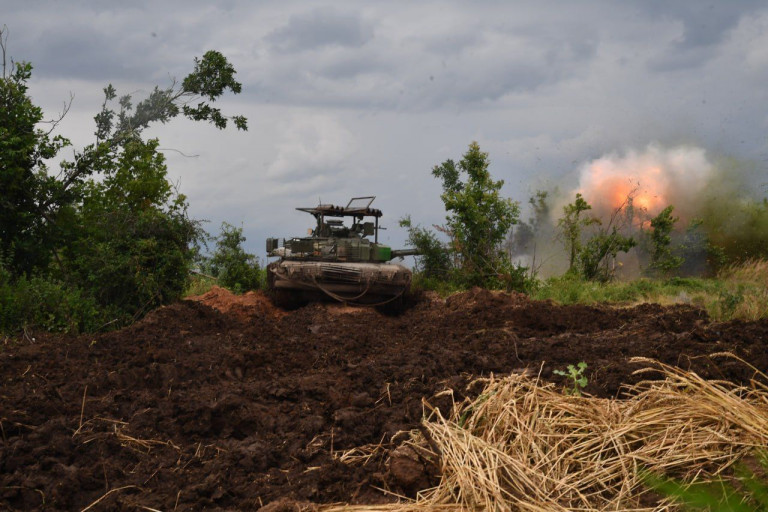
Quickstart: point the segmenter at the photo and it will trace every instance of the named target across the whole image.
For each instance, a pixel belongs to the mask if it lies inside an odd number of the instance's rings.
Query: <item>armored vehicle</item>
[[[398,309],[410,288],[412,273],[406,266],[389,262],[394,258],[416,254],[414,250],[393,250],[388,246],[378,242],[382,211],[370,207],[376,196],[353,197],[346,206],[323,204],[310,208],[296,208],[315,217],[315,227],[310,229],[306,237],[285,239],[267,238],[267,256],[280,258],[267,266],[267,287],[275,302],[282,307],[296,306],[311,300],[330,299],[349,304],[367,306],[379,306],[385,309]]]

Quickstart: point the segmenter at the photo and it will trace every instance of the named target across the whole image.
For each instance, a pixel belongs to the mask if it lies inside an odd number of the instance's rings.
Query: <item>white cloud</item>
[[[335,119],[329,116],[320,114],[294,114],[290,118],[280,122],[276,128],[278,134],[277,154],[267,171],[267,177],[284,182],[301,182],[309,178],[315,179],[319,176],[331,179],[343,173],[349,164],[348,160],[353,153],[357,144],[352,133],[346,129]]]

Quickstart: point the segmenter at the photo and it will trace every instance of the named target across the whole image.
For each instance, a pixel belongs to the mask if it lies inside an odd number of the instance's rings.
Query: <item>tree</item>
[[[131,95],[121,96],[118,101],[119,110],[115,111],[108,105],[117,98],[117,92],[111,84],[104,88],[105,99],[101,111],[95,118],[97,126],[96,136],[98,143],[105,142],[118,145],[121,140],[138,137],[144,129],[154,122],[166,123],[181,113],[187,118],[197,121],[208,121],[221,130],[226,128],[230,119],[239,130],[247,130],[247,119],[243,116],[237,115],[229,117],[222,114],[220,110],[210,105],[228,90],[235,94],[240,94],[242,85],[234,79],[235,69],[222,54],[216,51],[207,51],[201,59],[195,58],[195,68],[182,82],[179,88],[175,79],[169,87],[162,89],[156,86],[147,98],[134,105]]]
[[[201,59],[195,59],[195,69],[177,86],[176,80],[166,89],[155,88],[148,98],[138,102],[134,109],[132,97],[126,94],[119,99],[117,112],[109,106],[118,95],[111,84],[104,89],[105,99],[101,110],[96,116],[96,142],[76,152],[73,160],[63,162],[57,177],[49,175],[45,161],[54,157],[62,147],[69,145],[69,140],[59,136],[53,137],[35,127],[42,119],[42,109],[33,105],[27,94],[27,82],[31,76],[32,65],[23,62],[15,64],[15,71],[8,76],[3,60],[3,77],[0,86],[0,153],[2,159],[0,177],[3,193],[0,203],[0,249],[10,260],[10,266],[16,273],[47,269],[50,258],[58,256],[56,251],[66,244],[72,212],[82,202],[88,179],[108,173],[118,160],[126,145],[141,139],[141,132],[154,122],[166,123],[181,113],[190,119],[210,122],[223,130],[231,119],[238,129],[247,130],[247,119],[239,115],[227,117],[211,104],[227,91],[238,94],[242,86],[234,78],[235,70],[223,55],[215,51],[207,51]],[[5,44],[0,31],[3,54],[5,58]]]
[[[216,250],[206,265],[208,271],[218,278],[219,284],[237,293],[260,288],[263,280],[257,256],[246,253],[241,244],[247,240],[242,234],[242,229],[223,222],[221,228],[221,233],[216,239]]]
[[[666,276],[680,267],[683,262],[683,258],[674,254],[670,247],[672,241],[671,234],[674,228],[675,223],[680,219],[671,215],[675,207],[671,205],[661,211],[656,217],[652,218],[650,222],[652,230],[650,233],[651,249],[651,257],[650,268],[655,272]]]
[[[621,235],[618,219],[627,218],[625,208],[630,202],[631,196],[613,212],[607,226],[603,226],[603,222],[594,217],[581,217],[582,213],[591,209],[591,205],[583,198],[581,194],[577,193],[574,202],[565,206],[563,210],[563,216],[557,221],[561,239],[569,251],[570,263],[568,273],[579,275],[585,279],[606,281],[612,277],[612,270],[609,266],[610,261],[615,260],[619,252],[627,252],[637,244],[633,237]],[[596,226],[591,235],[583,242],[585,227]]]
[[[494,279],[510,270],[509,260],[502,247],[502,243],[511,226],[519,220],[519,205],[507,198],[501,198],[500,191],[504,180],[494,181],[488,170],[489,165],[488,154],[481,151],[477,142],[472,142],[461,160],[457,164],[452,160],[448,160],[433,168],[432,174],[442,180],[443,191],[441,198],[449,215],[446,217],[448,230],[452,236],[453,247],[459,256],[462,276],[466,283],[472,285],[487,285]]]
[[[583,198],[581,194],[577,193],[574,202],[563,207],[563,216],[558,221],[557,226],[560,231],[560,238],[566,248],[569,252],[569,272],[576,272],[577,256],[581,250],[581,244],[582,232],[585,227],[598,223],[598,219],[591,217],[581,217],[582,213],[593,208]]]
[[[622,235],[616,226],[610,226],[606,228],[599,228],[597,233],[590,237],[580,249],[578,255],[578,273],[585,279],[590,280],[609,281],[613,275],[612,269],[608,265],[609,261],[614,260],[620,252],[627,252],[637,244],[634,238]]]
[[[45,206],[54,210],[63,203],[78,198],[73,191],[85,178],[103,171],[127,143],[141,139],[142,131],[153,123],[159,122],[164,124],[181,114],[192,120],[210,122],[220,129],[226,128],[230,119],[238,130],[247,130],[247,119],[239,115],[227,117],[211,104],[228,90],[235,94],[241,93],[241,84],[234,79],[235,70],[223,55],[215,51],[207,51],[202,59],[195,58],[195,68],[182,82],[180,88],[175,80],[165,89],[155,87],[148,97],[134,105],[132,95],[123,95],[118,100],[118,110],[114,110],[111,105],[117,97],[117,90],[110,84],[104,88],[104,100],[101,110],[94,118],[96,125],[96,142],[75,153],[73,161],[62,163],[62,177],[59,184],[59,192],[46,201]],[[195,107],[189,105],[196,102]]]
[[[155,122],[166,123],[180,114],[194,120],[209,121],[222,130],[230,120],[210,104],[228,90],[238,94],[242,86],[234,80],[235,70],[219,52],[208,51],[201,60],[195,59],[195,70],[184,79],[179,89],[175,82],[165,90],[155,87],[150,96],[134,105],[131,95],[120,96],[117,112],[109,106],[118,95],[111,84],[104,89],[105,98],[101,111],[95,116],[97,141],[76,154],[73,161],[64,163],[59,196],[48,203],[50,207],[59,211],[71,200],[76,204],[76,227],[70,235],[73,239],[63,250],[65,258],[62,270],[66,278],[82,286],[91,287],[100,304],[113,306],[135,318],[154,307],[178,299],[184,289],[193,254],[189,247],[203,234],[199,223],[188,219],[186,198],[175,191],[167,179],[167,168],[156,139],[145,142],[141,137],[143,130]],[[235,115],[232,119],[238,129],[247,129],[246,118]]]
[[[531,255],[533,261],[535,260],[537,239],[541,236],[545,226],[548,222],[550,206],[548,202],[548,191],[538,190],[529,199],[531,214],[527,222],[520,221],[515,225],[511,229],[507,239],[505,245],[510,257],[521,255]]]

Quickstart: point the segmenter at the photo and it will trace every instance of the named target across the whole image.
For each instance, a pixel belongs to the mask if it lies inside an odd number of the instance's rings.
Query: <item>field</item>
[[[563,388],[568,383],[553,371],[586,361],[587,393],[604,399],[621,396],[623,385],[637,383],[642,377],[632,373],[642,366],[628,359],[641,355],[712,378],[746,385],[755,371],[736,360],[711,359],[708,354],[731,352],[765,373],[768,369],[768,320],[712,322],[705,311],[689,305],[562,306],[517,295],[475,289],[443,299],[425,293],[400,316],[330,304],[313,304],[294,311],[276,310],[260,292],[236,296],[216,287],[207,294],[156,310],[129,328],[107,334],[70,337],[31,333],[0,346],[0,510],[255,510],[276,501],[287,510],[295,503],[386,504],[437,484],[440,477],[436,464],[392,450],[418,428],[429,406],[447,414],[453,402],[478,393],[466,385],[479,376],[518,374],[538,376]]]

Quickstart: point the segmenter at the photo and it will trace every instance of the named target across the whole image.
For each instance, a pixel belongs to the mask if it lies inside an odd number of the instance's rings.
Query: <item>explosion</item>
[[[594,215],[600,218],[605,218],[626,204],[631,196],[633,206],[642,210],[652,218],[668,205],[675,205],[675,214],[686,220],[694,214],[696,201],[713,173],[713,165],[708,161],[703,148],[684,146],[668,149],[652,144],[642,151],[630,150],[621,155],[615,153],[606,155],[587,163],[581,168],[579,185],[572,195],[579,191],[592,206]]]
[[[668,206],[674,207],[672,215],[676,218],[671,248],[685,260],[679,271],[681,275],[699,275],[716,270],[726,262],[768,257],[768,198],[762,196],[765,189],[764,167],[751,162],[719,156],[712,161],[703,148],[688,145],[672,147],[651,144],[640,150],[633,149],[606,154],[580,166],[578,186],[566,193],[555,192],[552,203],[546,207],[546,219],[537,219],[533,241],[521,246],[518,254],[531,254],[531,265],[536,265],[541,274],[549,276],[564,273],[569,263],[563,251],[562,219],[566,205],[572,204],[578,192],[592,208],[583,218],[598,218],[602,223],[589,225],[581,234],[582,243],[602,230],[604,234],[616,229],[623,236],[640,241],[652,231],[648,222]],[[648,248],[636,247],[616,260],[622,268],[619,278],[639,275],[649,264]]]

